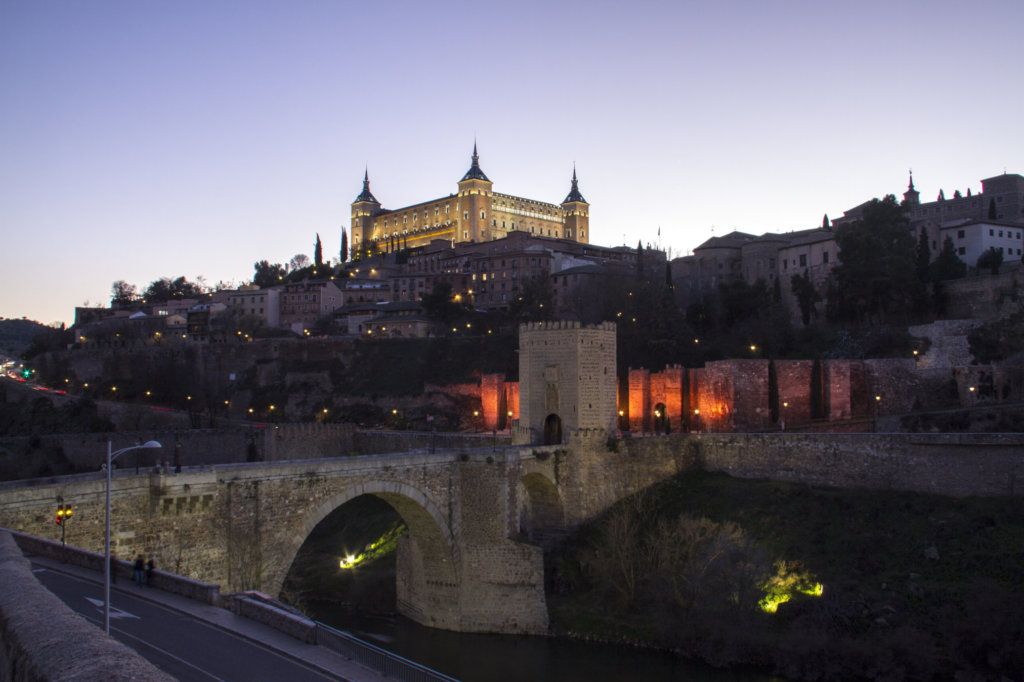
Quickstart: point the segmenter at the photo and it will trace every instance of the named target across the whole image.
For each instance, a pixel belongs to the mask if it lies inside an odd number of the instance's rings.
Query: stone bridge
[[[620,457],[609,445],[603,431],[579,431],[565,445],[486,448],[228,465],[172,473],[157,468],[147,475],[116,471],[112,484],[112,547],[119,557],[129,559],[140,553],[157,556],[158,568],[222,586],[223,591],[258,590],[277,596],[297,553],[315,526],[335,509],[360,496],[373,495],[389,503],[402,517],[409,531],[399,542],[397,561],[397,608],[400,613],[428,626],[467,632],[538,633],[547,629],[543,565],[543,542],[601,511],[620,498],[686,466],[665,455]],[[75,509],[66,531],[68,544],[96,551],[103,550],[105,478],[101,473],[0,484],[0,526],[44,537],[61,538],[54,517],[58,496]]]

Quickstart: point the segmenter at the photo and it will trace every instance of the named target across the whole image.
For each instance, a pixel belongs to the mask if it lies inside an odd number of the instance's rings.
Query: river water
[[[311,602],[306,609],[311,617],[409,659],[465,682],[778,682],[780,678],[756,671],[720,670],[702,663],[684,660],[666,653],[552,637],[466,634],[427,628],[404,618],[358,616],[341,613],[329,602]]]

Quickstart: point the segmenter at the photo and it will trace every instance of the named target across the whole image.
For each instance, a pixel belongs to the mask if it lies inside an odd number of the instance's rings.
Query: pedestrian
[[[143,586],[143,575],[145,567],[145,561],[143,555],[139,553],[134,563],[134,573],[135,581],[137,586]]]
[[[151,555],[146,565],[146,586],[152,586],[152,580],[153,574],[155,570],[155,558]]]

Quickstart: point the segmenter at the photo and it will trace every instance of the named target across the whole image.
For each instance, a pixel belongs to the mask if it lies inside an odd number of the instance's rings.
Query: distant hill
[[[45,325],[28,319],[0,319],[0,355],[6,355],[13,359],[20,358],[22,354],[30,345],[34,337],[41,332],[50,329]]]

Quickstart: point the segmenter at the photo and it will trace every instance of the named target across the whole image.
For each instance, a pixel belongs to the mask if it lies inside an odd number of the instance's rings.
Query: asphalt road
[[[125,590],[111,588],[111,635],[135,650],[163,671],[183,681],[239,680],[256,681],[260,680],[317,681],[342,679],[258,643],[131,594],[135,590],[149,589],[118,583]],[[73,609],[101,628],[103,624],[103,589],[101,585],[33,564],[33,571],[40,582]]]

